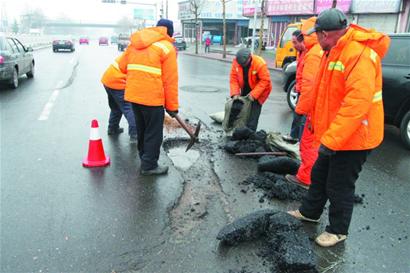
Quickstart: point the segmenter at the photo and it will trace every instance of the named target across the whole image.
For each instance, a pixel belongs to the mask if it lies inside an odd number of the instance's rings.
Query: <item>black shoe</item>
[[[166,166],[158,166],[157,168],[150,170],[141,170],[141,175],[145,176],[154,175],[160,175],[167,174],[168,170],[168,167]]]
[[[110,135],[116,135],[120,134],[124,132],[124,129],[120,127],[119,127],[115,129],[110,129],[110,127],[107,131],[107,134]]]

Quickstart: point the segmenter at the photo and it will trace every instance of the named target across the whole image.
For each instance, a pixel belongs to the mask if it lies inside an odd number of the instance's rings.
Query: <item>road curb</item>
[[[206,59],[215,60],[230,63],[233,61],[228,59],[217,58],[209,56],[201,55],[193,53],[187,52],[182,52],[180,53],[186,55],[191,56],[198,57]],[[277,72],[282,72],[282,70],[283,69],[279,68],[268,67],[269,70]]]

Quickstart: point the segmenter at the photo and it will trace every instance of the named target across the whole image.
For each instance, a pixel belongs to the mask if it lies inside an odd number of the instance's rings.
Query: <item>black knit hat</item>
[[[157,22],[157,26],[163,26],[167,28],[167,34],[171,37],[173,36],[174,30],[173,25],[173,21],[166,19],[161,19]]]

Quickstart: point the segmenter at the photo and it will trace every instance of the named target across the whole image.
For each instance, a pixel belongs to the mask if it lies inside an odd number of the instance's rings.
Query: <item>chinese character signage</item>
[[[314,1],[312,0],[270,0],[267,2],[266,11],[267,15],[290,15],[309,14],[313,14],[314,8]]]
[[[316,0],[316,12],[317,14],[321,12],[326,9],[328,9],[332,7],[333,0]],[[348,13],[349,12],[352,0],[339,0],[337,1],[337,5],[336,7],[346,13]]]

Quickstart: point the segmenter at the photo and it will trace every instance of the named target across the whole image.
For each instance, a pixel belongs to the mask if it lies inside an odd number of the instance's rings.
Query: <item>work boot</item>
[[[156,175],[160,175],[167,174],[168,170],[168,167],[166,166],[159,166],[154,169],[148,170],[141,170],[141,175],[145,176]]]
[[[107,134],[109,135],[116,135],[120,134],[124,132],[124,129],[120,127],[114,129],[110,128],[107,130]]]
[[[293,211],[288,211],[287,213],[299,220],[315,223],[319,223],[320,219],[314,219],[308,218],[302,215],[299,210],[295,210]]]
[[[135,144],[139,141],[138,140],[137,136],[130,136],[130,144]]]
[[[285,177],[287,181],[297,185],[307,190],[309,189],[309,185],[305,184],[304,182],[297,178],[297,176],[288,174],[286,175],[285,176]]]
[[[338,243],[343,241],[347,239],[347,237],[346,235],[338,234],[333,234],[325,231],[315,239],[315,241],[319,246],[326,247],[330,247],[335,245]]]

